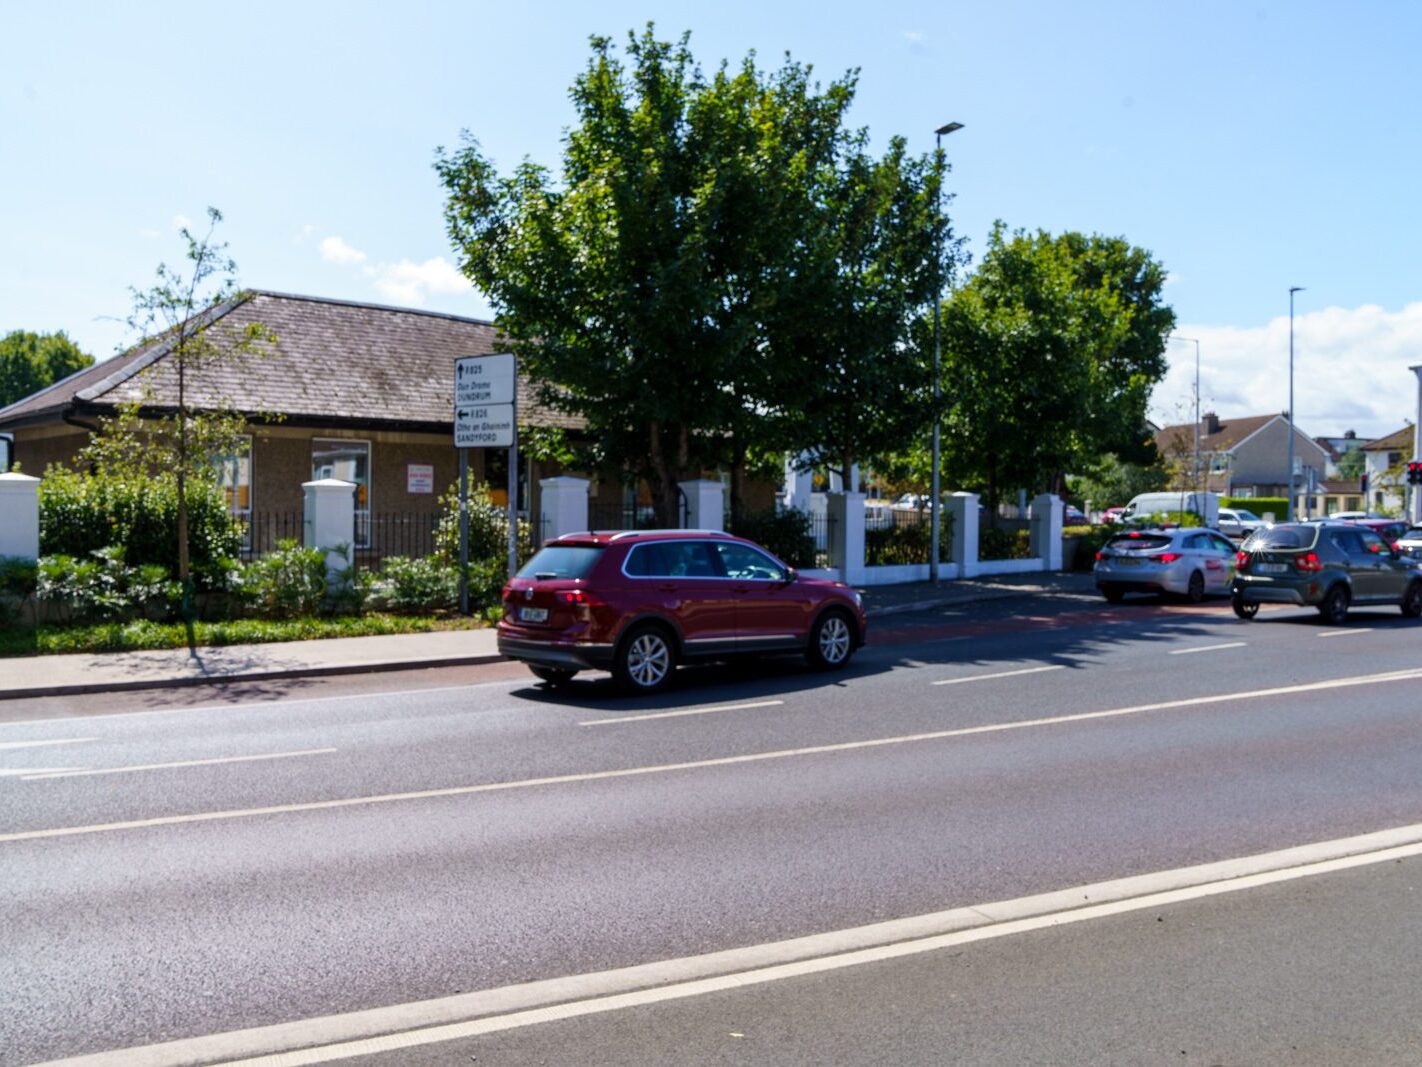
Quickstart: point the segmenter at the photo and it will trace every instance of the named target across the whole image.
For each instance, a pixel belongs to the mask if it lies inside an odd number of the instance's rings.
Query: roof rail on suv
[[[610,540],[615,541],[629,537],[650,534],[681,533],[702,536],[733,536],[723,530],[667,528],[663,529],[652,529],[621,531],[612,535]]]

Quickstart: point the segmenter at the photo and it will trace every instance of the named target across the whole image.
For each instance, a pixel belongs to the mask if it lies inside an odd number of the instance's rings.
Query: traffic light
[[[1413,460],[1408,462],[1407,467],[1407,481],[1409,485],[1422,485],[1422,461]]]

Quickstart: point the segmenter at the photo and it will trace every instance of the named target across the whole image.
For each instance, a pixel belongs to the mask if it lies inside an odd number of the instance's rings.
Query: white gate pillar
[[[810,470],[800,470],[797,465],[802,456],[791,457],[787,456],[785,463],[785,484],[784,501],[787,508],[805,512],[810,510],[813,475]]]
[[[541,539],[553,539],[569,533],[588,531],[589,480],[568,476],[559,476],[541,480],[539,484],[542,491],[540,513],[542,528]]]
[[[827,494],[827,514],[830,526],[829,549],[830,564],[839,571],[840,580],[852,585],[862,583],[865,576],[865,495],[857,492],[832,492]]]
[[[322,479],[303,483],[304,501],[304,546],[325,551],[328,577],[333,576],[347,565],[347,560],[338,549],[341,545],[353,550],[355,543],[355,504],[356,484],[338,479]]]
[[[0,473],[0,556],[36,560],[39,555],[39,517],[38,494],[40,479],[19,473]]]
[[[964,492],[956,492],[947,498],[946,509],[952,517],[952,561],[959,565],[959,577],[968,578],[973,577],[980,573],[979,548],[979,494]]]
[[[724,487],[720,481],[697,479],[679,483],[688,503],[686,528],[697,530],[722,530],[724,526]]]
[[[1030,526],[1030,552],[1033,557],[1041,559],[1045,570],[1056,571],[1062,568],[1062,526],[1063,502],[1054,494],[1044,493],[1033,499]]]

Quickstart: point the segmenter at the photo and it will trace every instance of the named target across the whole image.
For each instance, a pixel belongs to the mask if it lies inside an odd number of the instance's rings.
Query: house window
[[[1230,453],[1213,453],[1210,458],[1210,465],[1209,469],[1211,474],[1219,474],[1228,473],[1230,466]]]
[[[366,441],[316,438],[312,442],[312,480],[333,478],[354,483],[357,487],[355,497],[355,548],[368,548],[370,541],[370,495],[369,484],[370,462],[370,443]]]
[[[1399,450],[1387,453],[1387,467],[1394,468],[1400,465],[1402,461],[1402,454]]]
[[[252,439],[247,435],[234,453],[214,457],[213,462],[229,512],[241,523],[244,533],[244,548],[250,547],[252,496]]]

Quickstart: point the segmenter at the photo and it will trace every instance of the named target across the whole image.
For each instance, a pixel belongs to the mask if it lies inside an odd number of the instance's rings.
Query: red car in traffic
[[[756,543],[721,532],[666,530],[569,534],[545,544],[503,589],[504,615],[497,628],[498,649],[504,656],[527,663],[535,675],[549,684],[562,684],[584,669],[608,669],[630,692],[652,692],[666,684],[679,663],[751,654],[803,653],[817,669],[840,669],[867,638],[867,621],[859,594],[844,583],[802,576]]]

